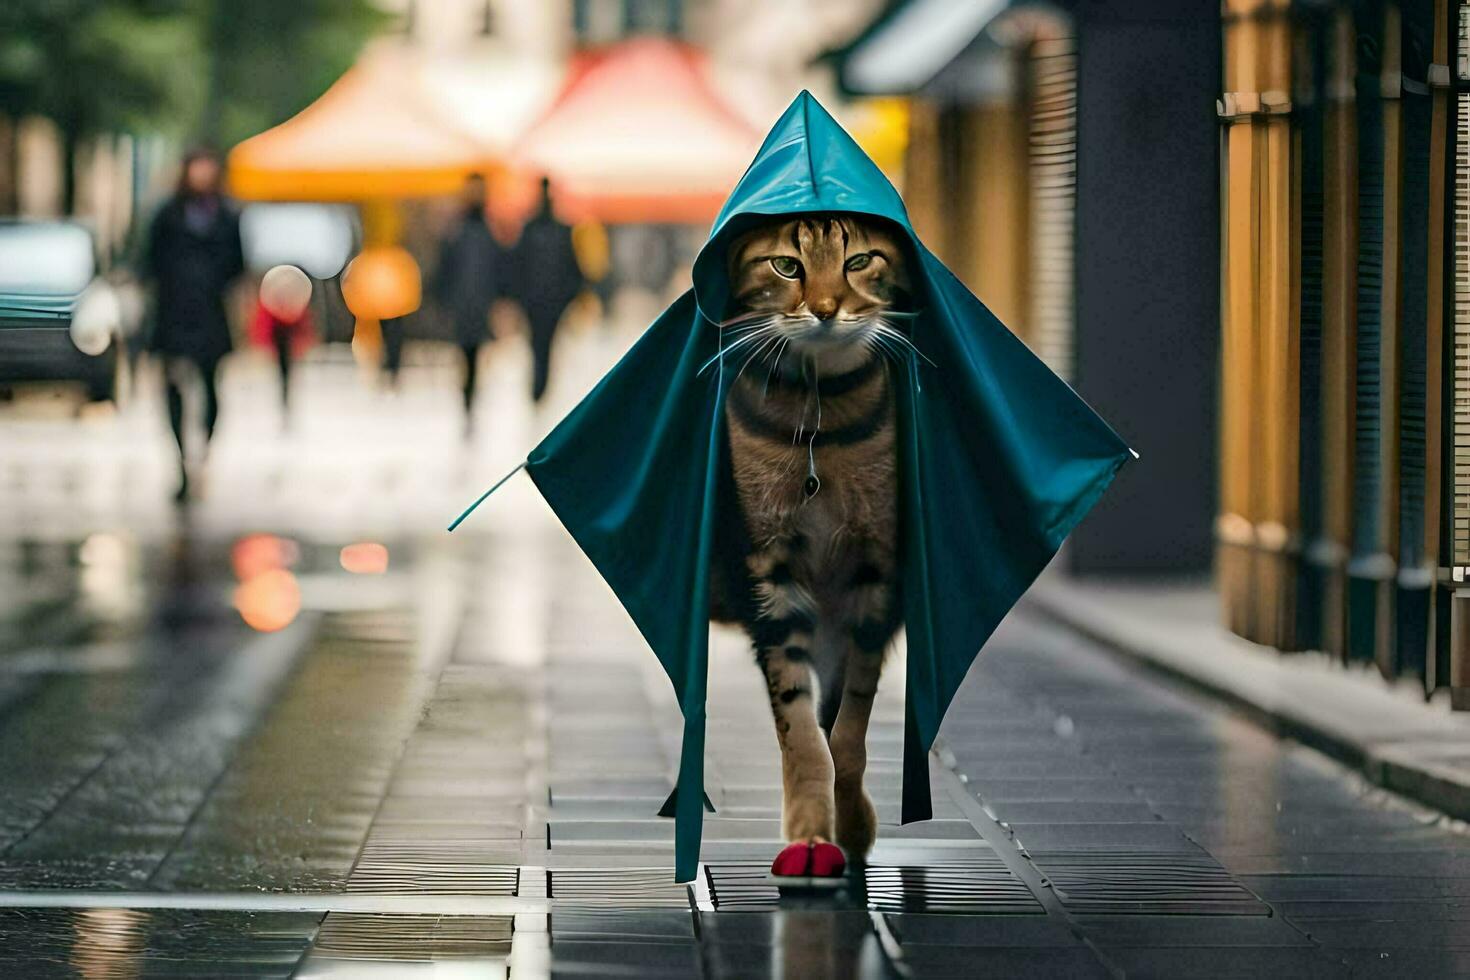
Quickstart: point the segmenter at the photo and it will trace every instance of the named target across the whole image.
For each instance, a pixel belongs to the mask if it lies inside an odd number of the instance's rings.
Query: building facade
[[[1219,92],[1221,43],[1218,5],[1210,0],[1095,0],[1085,3],[914,0],[893,6],[837,57],[839,82],[850,94],[903,94],[910,99],[911,127],[902,189],[919,234],[998,316],[1108,419],[1144,458],[1129,469],[1068,543],[1063,562],[1075,572],[1206,575],[1213,560],[1219,297],[1218,135],[1213,107]]]
[[[1285,650],[1321,649],[1344,662],[1374,663],[1385,676],[1414,678],[1428,692],[1449,687],[1457,707],[1469,707],[1470,661],[1465,574],[1470,555],[1470,290],[1470,7],[1451,0],[1288,3],[1236,0],[1225,9],[1226,70],[1221,105],[1224,215],[1222,316],[1223,394],[1218,574],[1226,624],[1242,636]]]

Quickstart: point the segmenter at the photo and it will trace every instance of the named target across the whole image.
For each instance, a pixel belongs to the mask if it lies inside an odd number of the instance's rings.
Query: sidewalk
[[[718,812],[706,818],[702,868],[690,887],[672,882],[672,826],[656,816],[678,761],[679,719],[668,682],[607,589],[565,535],[518,512],[517,526],[392,544],[396,571],[378,582],[349,583],[329,569],[336,552],[306,547],[301,570],[309,609],[291,630],[255,640],[216,606],[227,593],[205,589],[183,633],[157,623],[108,634],[126,657],[71,657],[37,675],[38,650],[0,669],[0,976],[208,974],[308,978],[469,974],[536,980],[553,977],[933,977],[1440,976],[1470,970],[1470,838],[1296,743],[1271,737],[1207,700],[1163,683],[1030,610],[1009,618],[987,646],[951,706],[931,766],[936,820],[897,826],[903,664],[886,672],[870,740],[871,784],[883,827],[865,879],[848,894],[807,902],[780,897],[763,875],[780,843],[780,772],[764,691],[743,640],[722,630],[712,648],[707,787]],[[211,580],[231,575],[223,545],[199,550]]]
[[[1386,683],[1370,666],[1343,668],[1317,652],[1283,655],[1230,634],[1220,623],[1218,597],[1208,585],[1078,581],[1059,574],[1047,574],[1027,593],[1027,603],[1084,636],[1153,671],[1223,701],[1266,730],[1313,747],[1361,773],[1367,780],[1461,819],[1470,819],[1470,713],[1451,713],[1444,699],[1426,703],[1414,685]]]

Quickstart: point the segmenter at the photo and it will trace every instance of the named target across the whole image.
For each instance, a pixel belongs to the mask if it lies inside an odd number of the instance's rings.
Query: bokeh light
[[[294,621],[301,609],[301,593],[299,583],[290,571],[278,568],[260,573],[241,583],[235,590],[234,605],[242,619],[251,628],[261,632],[274,632],[284,628]]]
[[[244,582],[266,571],[291,567],[300,559],[300,547],[292,540],[269,534],[259,533],[247,535],[236,540],[231,550],[231,562],[236,578]]]
[[[342,283],[343,298],[354,316],[365,319],[378,320],[404,316],[417,310],[421,301],[421,279],[418,265],[407,251],[397,246],[377,246],[366,249],[351,262],[344,273]]]
[[[245,623],[256,631],[273,632],[284,628],[294,621],[301,608],[301,590],[296,578],[288,568],[300,559],[300,550],[295,541],[269,534],[262,533],[244,536],[236,541],[231,550],[232,566],[240,583],[234,591],[233,605]]]
[[[341,567],[348,572],[356,574],[383,574],[389,567],[389,551],[384,545],[374,542],[359,542],[342,547],[339,556]]]
[[[272,315],[285,323],[295,323],[306,309],[310,302],[312,294],[312,283],[303,271],[293,265],[278,265],[267,271],[262,279],[259,291],[260,304]]]

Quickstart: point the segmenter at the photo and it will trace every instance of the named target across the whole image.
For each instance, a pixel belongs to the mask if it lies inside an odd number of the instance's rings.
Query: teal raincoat
[[[860,148],[811,95],[803,91],[779,119],[726,203],[693,267],[694,286],[674,303],[584,400],[529,454],[525,467],[544,498],[617,595],[674,684],[685,723],[676,789],[664,811],[676,819],[676,879],[694,878],[701,843],[711,557],[725,444],[722,408],[739,364],[723,362],[719,324],[727,315],[726,252],[734,236],[768,216],[817,211],[878,215],[906,231],[915,260],[913,342],[924,358],[910,358],[894,378],[899,430],[904,611],[907,642],[902,822],[931,817],[927,757],[947,708],[983,643],[1113,479],[1131,452],[1107,424],[997,320],[915,237],[899,194]]]

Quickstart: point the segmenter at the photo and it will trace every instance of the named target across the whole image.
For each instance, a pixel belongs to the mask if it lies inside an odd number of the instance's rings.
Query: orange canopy
[[[715,94],[705,76],[699,53],[690,47],[663,39],[642,37],[578,57],[558,98],[517,144],[515,155],[518,164],[551,177],[559,208],[570,218],[594,218],[607,222],[661,221],[698,223],[711,221],[759,145],[759,135]]]
[[[458,191],[469,173],[486,169],[492,154],[477,141],[437,120],[419,95],[418,68],[411,54],[395,46],[381,46],[368,51],[319,99],[288,121],[238,144],[229,155],[230,191],[240,198],[259,200],[353,201],[373,198],[439,195]]]

